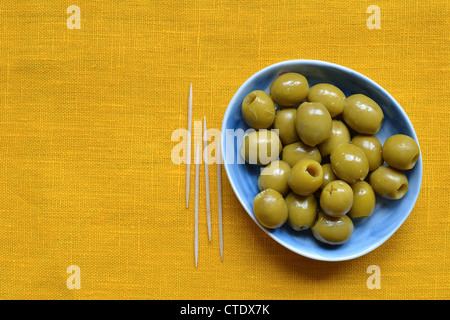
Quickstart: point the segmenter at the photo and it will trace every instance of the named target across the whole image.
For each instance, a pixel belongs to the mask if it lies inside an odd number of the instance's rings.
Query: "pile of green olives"
[[[414,167],[420,155],[419,145],[408,135],[396,134],[390,137],[382,144],[376,136],[383,124],[384,114],[379,105],[365,94],[354,94],[347,97],[337,86],[327,83],[321,83],[310,86],[306,77],[298,73],[288,72],[279,75],[273,82],[268,93],[262,90],[253,90],[243,99],[241,108],[243,120],[254,130],[242,139],[241,154],[247,163],[261,166],[258,184],[259,194],[254,198],[253,207],[256,219],[266,228],[278,228],[286,224],[296,231],[310,230],[317,240],[326,244],[339,245],[349,240],[354,230],[353,220],[370,217],[375,209],[377,196],[392,200],[400,199],[408,192],[408,179],[404,172]]]

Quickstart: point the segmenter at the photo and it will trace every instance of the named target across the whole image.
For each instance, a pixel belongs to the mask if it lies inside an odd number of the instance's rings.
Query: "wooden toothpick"
[[[194,236],[195,258],[195,265],[197,268],[198,260],[198,236],[199,204],[199,177],[200,155],[200,146],[198,142],[197,143],[196,147],[195,168],[195,231]]]
[[[209,179],[208,158],[208,148],[207,144],[208,142],[207,131],[206,120],[206,116],[204,116],[204,132],[203,136],[204,144],[204,158],[205,180],[206,202],[207,220],[208,236],[210,242],[211,240],[211,221],[210,200]]]

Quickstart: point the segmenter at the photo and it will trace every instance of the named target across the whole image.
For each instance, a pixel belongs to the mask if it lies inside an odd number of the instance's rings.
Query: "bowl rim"
[[[422,183],[423,168],[422,159],[422,154],[418,138],[413,125],[405,111],[392,95],[372,79],[350,68],[334,63],[321,60],[305,59],[291,59],[272,64],[261,69],[252,75],[245,81],[240,86],[233,96],[228,105],[222,120],[220,145],[222,161],[229,182],[235,194],[243,208],[262,230],[278,243],[293,252],[310,259],[330,262],[351,260],[362,256],[376,249],[384,243],[400,228],[411,213],[419,196]],[[231,113],[231,106],[235,104],[238,97],[247,85],[260,75],[275,69],[292,66],[293,64],[298,65],[310,65],[319,67],[332,68],[351,74],[372,86],[390,100],[392,104],[408,122],[408,127],[412,128],[412,132],[411,137],[417,142],[421,156],[414,167],[418,172],[418,183],[416,187],[416,194],[413,200],[409,202],[408,211],[398,222],[398,226],[382,238],[363,250],[350,255],[335,257],[326,257],[303,251],[297,247],[289,245],[281,240],[259,223],[252,214],[248,211],[244,205],[244,201],[238,192],[234,182],[230,178],[230,166],[235,164],[229,164],[224,161],[226,150],[225,131],[226,133],[225,123],[225,119],[229,118]]]

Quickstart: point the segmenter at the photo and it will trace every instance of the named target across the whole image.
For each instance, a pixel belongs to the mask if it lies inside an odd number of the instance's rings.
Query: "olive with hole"
[[[306,144],[311,146],[315,146],[322,142],[331,136],[332,128],[332,119],[329,112],[324,106],[324,105],[318,102],[304,102],[298,107],[295,121],[297,132],[301,140]]]
[[[305,159],[296,163],[293,168],[292,168],[288,177],[288,185],[292,191],[299,195],[306,196],[312,195],[316,191],[319,189],[323,182],[323,172],[322,167],[319,162],[309,159]]]
[[[396,169],[392,168],[388,166],[380,166],[379,168],[372,172],[369,178],[369,182],[375,192],[380,196],[387,199],[393,200],[397,200],[402,198],[407,193],[409,186],[407,177],[404,173]]]
[[[322,190],[320,197],[320,206],[323,211],[327,214],[334,217],[344,215],[350,210],[353,204],[353,191],[349,184],[344,181],[340,180],[335,180],[326,185]]]
[[[384,117],[383,111],[375,101],[368,97],[362,94],[355,94],[346,98],[345,101],[343,113],[343,119],[348,126],[357,132],[363,134],[374,134],[378,132],[381,127]]]
[[[289,192],[288,180],[288,176],[291,169],[289,165],[285,161],[277,160],[267,165],[261,172],[258,179],[258,187],[260,191],[267,189],[273,189],[277,191],[284,196]]]
[[[408,170],[412,169],[415,165],[420,155],[419,147],[416,141],[410,137],[406,135],[402,134],[397,134],[389,137],[384,143],[382,149],[382,156],[385,162],[390,166],[396,169],[403,170]]]
[[[285,199],[288,209],[288,218],[287,223],[295,230],[300,231],[308,229],[314,224],[317,214],[318,205],[316,197],[314,195],[306,196],[300,196],[293,192],[290,192]]]
[[[335,174],[338,178],[347,182],[351,184],[361,180],[365,179],[369,171],[369,163],[367,157],[363,151],[357,146],[349,143],[343,143],[335,148],[331,153],[330,158],[330,162],[333,170]]]
[[[288,163],[291,168],[299,161],[305,159],[311,159],[316,161],[320,163],[322,159],[321,155],[317,147],[312,147],[307,145],[301,141],[298,141],[283,147],[281,156],[282,160]]]
[[[367,157],[369,164],[369,171],[373,171],[382,165],[383,161],[382,156],[382,146],[380,142],[376,136],[372,135],[357,135],[352,138],[352,144],[357,146],[364,152]]]
[[[272,228],[270,229],[281,227],[286,221],[288,217],[288,209],[285,201],[282,195],[278,191],[271,189],[265,189],[258,194],[254,199],[253,204],[254,213],[256,218],[260,223],[262,225],[267,228]]]
[[[339,120],[332,120],[332,129],[330,137],[318,145],[318,148],[320,152],[322,157],[328,156],[334,148],[343,143],[349,143],[351,138],[349,130],[345,124],[345,123]]]
[[[270,127],[273,123],[275,119],[275,115],[276,111],[274,103],[269,95],[265,92],[261,90],[254,90],[247,95],[242,101],[241,110],[244,121],[251,127],[255,129],[266,129]]]
[[[292,107],[299,104],[307,97],[309,90],[309,85],[307,79],[301,74],[292,72],[288,72],[280,75],[275,79],[271,85],[270,90],[270,94],[272,98],[275,103],[282,107]]]
[[[371,185],[365,181],[360,181],[355,183],[351,186],[353,191],[353,204],[351,210],[346,214],[352,218],[362,218],[371,216],[375,208],[376,204],[376,198],[375,194]]]
[[[352,220],[346,215],[335,217],[330,216],[321,211],[318,214],[318,218],[314,225],[311,228],[313,234],[316,239],[321,242],[327,244],[334,245],[338,245],[342,244],[346,242],[350,239],[352,235],[354,230],[354,226]]]
[[[343,112],[345,99],[345,94],[337,87],[331,84],[325,83],[320,83],[311,87],[307,97],[307,101],[312,102],[319,102],[323,104],[328,110],[330,114],[333,118],[337,116]]]
[[[278,130],[278,134],[283,144],[286,145],[293,143],[300,140],[296,130],[295,124],[296,108],[286,108],[285,109],[281,109],[276,112],[274,123],[273,125],[274,129]]]
[[[240,150],[242,158],[249,164],[266,165],[273,161],[278,159],[279,156],[282,149],[282,144],[277,134],[270,130],[262,129],[263,130],[253,131],[249,133],[244,136]]]

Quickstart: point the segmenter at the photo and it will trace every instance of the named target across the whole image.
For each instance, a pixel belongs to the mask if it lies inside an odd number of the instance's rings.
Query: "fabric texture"
[[[229,1],[225,0],[159,1],[38,1],[0,1],[0,299],[446,299],[450,298],[449,250],[450,136],[450,91],[449,2],[444,0],[398,1],[379,0],[375,3],[359,0],[319,1]],[[255,72],[273,63],[291,59],[318,59],[340,64],[362,73],[381,85],[401,104],[415,127],[423,156],[423,177],[422,188],[414,210],[398,231],[384,245],[364,256],[351,261],[329,263],[308,259],[285,249],[261,231],[241,207],[222,170],[223,201],[224,261],[219,254],[217,209],[217,174],[214,166],[210,166],[212,241],[208,243],[204,192],[200,196],[199,265],[194,265],[194,207],[193,168],[191,174],[191,206],[185,209],[185,166],[171,162],[171,152],[176,143],[170,140],[175,129],[186,128],[189,84],[193,84],[193,121],[201,121],[206,114],[208,127],[219,129],[228,103],[241,84]],[[366,9],[376,3],[381,13],[381,29],[369,29],[366,22],[370,15]],[[381,289],[369,289],[367,267],[377,265],[381,272]],[[66,21],[71,15],[66,9],[73,4],[80,8],[80,29],[68,29]],[[69,289],[67,268],[72,265],[80,267],[80,289]],[[204,189],[202,169],[200,190]]]

